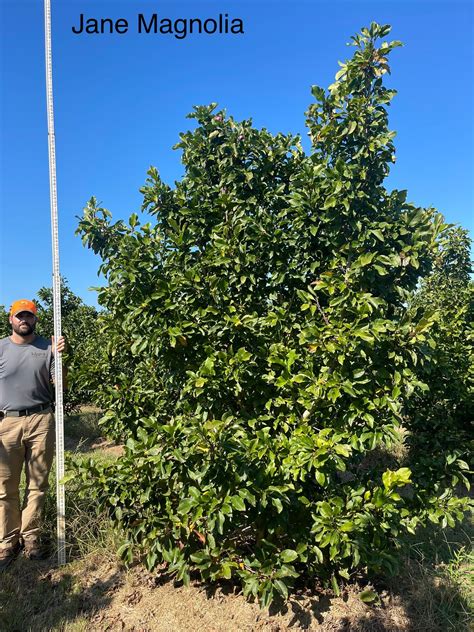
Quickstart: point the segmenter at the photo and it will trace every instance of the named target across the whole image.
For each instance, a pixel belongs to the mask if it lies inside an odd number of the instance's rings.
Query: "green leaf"
[[[316,546],[313,546],[312,549],[317,559],[320,564],[323,564],[324,559],[322,551]]]
[[[374,258],[375,254],[376,253],[370,252],[362,255],[358,258],[355,264],[362,267],[367,265],[371,263]]]
[[[194,506],[195,502],[192,498],[186,498],[179,504],[178,511],[181,515],[187,515],[193,506]]]
[[[324,473],[320,471],[316,471],[315,476],[316,479],[319,485],[324,486],[326,478]]]
[[[395,471],[388,470],[382,474],[382,481],[385,489],[390,490],[395,487],[405,485],[411,482],[411,470],[405,467]]]
[[[328,197],[324,205],[323,204],[323,209],[328,209],[333,207],[336,206],[337,202],[337,200],[335,196],[331,196],[329,197]]]
[[[131,547],[131,543],[127,541],[120,546],[117,551],[117,554],[119,558],[124,559]]]
[[[279,579],[275,579],[273,583],[278,592],[281,594],[284,599],[288,599],[288,588],[285,583],[281,580]]]
[[[260,604],[262,608],[268,608],[273,599],[273,584],[268,580],[263,583],[260,594]]]
[[[375,591],[371,590],[365,590],[365,591],[360,592],[359,597],[364,603],[371,604],[379,603],[380,599],[378,595]]]
[[[275,507],[276,508],[278,513],[281,513],[283,509],[283,505],[280,499],[278,498],[272,498],[272,503]]]
[[[331,507],[325,500],[324,502],[320,503],[319,508],[321,514],[325,517],[331,517],[333,514]]]
[[[351,134],[356,130],[357,126],[357,122],[355,121],[350,121],[348,129],[347,134]]]
[[[257,578],[253,577],[249,577],[244,580],[244,588],[243,593],[245,597],[252,595],[256,597],[258,593],[259,583]]]
[[[345,457],[349,457],[350,456],[352,451],[350,446],[342,444],[336,444],[334,447],[335,452]]]
[[[243,500],[240,496],[236,495],[233,495],[230,499],[232,506],[238,511],[245,511],[246,508]]]
[[[382,233],[379,229],[371,229],[371,231],[370,232],[375,236],[382,242],[384,242],[384,237]]]
[[[210,560],[209,554],[207,552],[203,551],[198,551],[190,555],[190,559],[197,564],[202,564]]]
[[[232,569],[230,565],[226,563],[222,564],[220,574],[222,578],[227,579],[231,579],[232,575]]]
[[[354,530],[355,528],[354,522],[352,521],[345,521],[340,527],[340,531],[345,532],[350,532]]]
[[[293,561],[298,558],[298,553],[294,550],[290,549],[286,549],[281,552],[280,556],[281,560],[285,563],[288,563]]]

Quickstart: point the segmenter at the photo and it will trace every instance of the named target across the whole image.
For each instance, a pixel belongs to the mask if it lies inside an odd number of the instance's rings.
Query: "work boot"
[[[44,542],[38,539],[32,540],[24,540],[23,547],[23,553],[25,557],[31,560],[35,561],[44,560],[48,558],[51,553],[49,543]]]
[[[6,570],[12,563],[17,557],[21,550],[21,545],[18,541],[16,544],[8,548],[0,549],[0,573]]]

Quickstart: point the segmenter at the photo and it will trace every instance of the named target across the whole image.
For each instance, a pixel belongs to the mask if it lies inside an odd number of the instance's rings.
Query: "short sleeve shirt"
[[[54,357],[52,353],[51,341],[37,335],[31,343],[21,344],[14,343],[9,337],[0,340],[0,410],[21,410],[48,403],[52,400],[52,381]]]

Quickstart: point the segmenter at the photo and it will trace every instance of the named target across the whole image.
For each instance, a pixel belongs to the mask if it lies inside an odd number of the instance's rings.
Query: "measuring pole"
[[[61,335],[61,286],[59,260],[59,251],[56,167],[52,69],[51,26],[51,11],[50,0],[44,0],[45,39],[46,81],[49,168],[51,223],[52,242],[53,282],[53,298],[54,332],[55,342]],[[54,358],[55,362],[55,408],[56,430],[56,482],[57,504],[57,532],[58,566],[66,563],[65,540],[65,493],[64,486],[61,482],[64,477],[64,428],[63,405],[63,377],[61,356],[55,348]]]

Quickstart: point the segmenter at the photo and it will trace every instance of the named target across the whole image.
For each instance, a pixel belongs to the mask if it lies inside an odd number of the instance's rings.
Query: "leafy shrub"
[[[394,158],[393,134],[388,128],[387,108],[395,92],[383,86],[390,53],[400,42],[379,42],[391,29],[374,23],[352,39],[356,52],[341,68],[328,92],[316,86],[306,119],[314,151],[306,156],[297,137],[254,129],[250,121],[238,122],[213,106],[194,108],[195,129],[182,134],[179,144],[186,174],[172,189],[150,168],[142,209],[152,219],[141,226],[137,215],[112,224],[109,212],[91,199],[78,226],[85,244],[101,256],[108,285],[99,292],[99,303],[109,312],[99,333],[104,343],[103,382],[96,385],[99,405],[107,411],[101,423],[109,434],[126,442],[126,455],[117,463],[101,467],[85,462],[80,472],[88,493],[98,498],[128,535],[120,552],[128,562],[139,554],[150,569],[165,561],[178,580],[186,582],[194,569],[205,579],[233,578],[241,582],[245,592],[267,606],[277,593],[285,598],[298,576],[323,578],[334,586],[362,566],[376,571],[396,569],[395,551],[405,533],[414,531],[427,512],[442,508],[451,519],[461,519],[467,500],[454,497],[442,502],[414,481],[409,467],[368,468],[366,457],[395,439],[409,394],[425,387],[416,370],[423,360],[432,320],[412,312],[408,304],[420,276],[428,274],[439,234],[446,228],[440,215],[406,202],[406,191],[387,191],[383,184]]]
[[[408,439],[414,476],[418,478],[422,487],[431,489],[434,494],[449,499],[451,487],[461,481],[465,483],[469,467],[468,462],[472,455],[472,440],[474,401],[474,285],[471,278],[470,241],[466,230],[458,227],[448,226],[440,236],[438,246],[433,255],[433,268],[430,275],[426,277],[411,301],[413,313],[432,320],[430,346],[424,346],[425,361],[417,367],[418,378],[430,386],[428,390],[416,392],[406,405],[406,426],[410,431]],[[453,519],[440,508],[435,512],[430,513],[432,521],[453,526]]]

